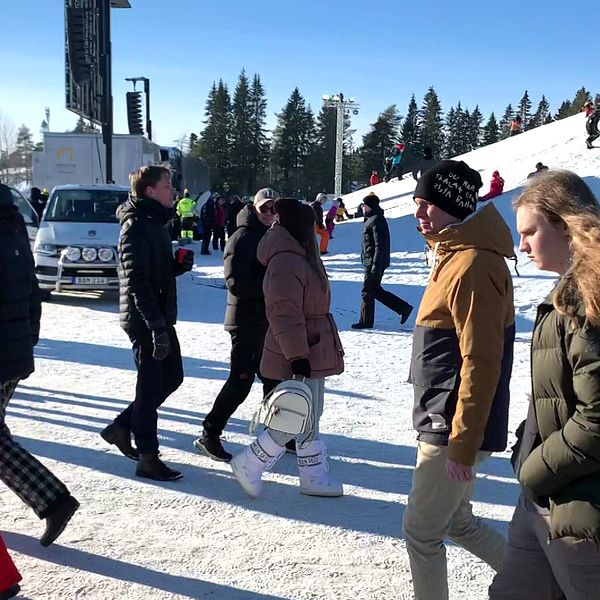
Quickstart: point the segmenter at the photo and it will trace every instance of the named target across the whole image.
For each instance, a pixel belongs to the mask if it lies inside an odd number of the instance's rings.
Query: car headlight
[[[75,247],[68,247],[63,250],[63,256],[65,256],[69,261],[74,262],[80,259],[81,257],[81,251],[79,248]]]
[[[41,255],[50,256],[55,256],[57,253],[57,246],[50,244],[42,243],[34,247],[34,252]]]
[[[84,261],[89,262],[95,261],[98,255],[96,248],[92,248],[87,247],[82,250],[81,255]]]
[[[98,257],[101,261],[106,262],[110,262],[113,258],[113,252],[112,248],[100,248],[98,251]]]

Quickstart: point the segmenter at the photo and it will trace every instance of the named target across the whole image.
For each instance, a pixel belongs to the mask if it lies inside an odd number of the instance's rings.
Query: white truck
[[[33,151],[32,166],[32,185],[41,189],[52,190],[55,186],[67,184],[103,184],[105,180],[105,146],[100,133],[49,133],[44,133],[43,150]],[[129,187],[129,173],[142,166],[161,164],[160,146],[140,135],[114,134],[113,139],[113,179],[115,184]]]

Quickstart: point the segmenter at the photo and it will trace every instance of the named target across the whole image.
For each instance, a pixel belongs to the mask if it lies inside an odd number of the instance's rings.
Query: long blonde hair
[[[514,202],[514,209],[525,206],[530,207],[540,213],[552,224],[565,224],[570,238],[571,266],[557,286],[553,302],[557,311],[570,316],[574,322],[578,321],[577,317],[578,305],[583,302],[587,319],[593,325],[600,325],[600,204],[587,184],[575,173],[564,170],[555,170],[539,176],[532,182]]]

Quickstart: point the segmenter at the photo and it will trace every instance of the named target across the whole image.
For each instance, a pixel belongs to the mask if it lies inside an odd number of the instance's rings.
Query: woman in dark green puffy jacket
[[[520,426],[513,461],[522,492],[509,529],[509,547],[504,565],[489,589],[491,600],[600,599],[600,205],[585,181],[569,171],[551,171],[533,181],[515,202],[520,248],[539,269],[558,273],[560,278],[552,293],[539,305],[532,337],[531,361],[532,397],[526,421]]]

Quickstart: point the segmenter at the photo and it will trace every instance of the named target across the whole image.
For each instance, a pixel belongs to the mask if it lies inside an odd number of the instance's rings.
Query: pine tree
[[[200,136],[200,143],[196,146],[198,154],[206,161],[211,173],[211,181],[214,188],[221,188],[231,175],[231,103],[227,87],[221,79],[218,85],[214,83],[209,93],[205,111],[206,118],[205,127]]]
[[[310,183],[310,174],[304,168],[307,164],[314,146],[315,134],[315,124],[312,110],[306,103],[297,86],[292,92],[283,110],[276,115],[278,120],[274,135],[273,158],[276,167],[281,168],[282,180],[282,189],[285,194],[299,194],[312,195],[312,187]]]
[[[460,129],[463,113],[460,101],[456,108],[451,107],[447,114],[445,121],[445,143],[443,155],[449,158],[451,158],[460,154]]]
[[[244,194],[248,192],[253,164],[252,149],[252,107],[250,97],[250,82],[243,69],[239,76],[233,97],[232,108],[231,151],[232,175],[233,179],[238,185],[233,187]]]
[[[368,179],[369,175],[373,169],[377,170],[382,176],[385,158],[390,155],[395,143],[397,142],[399,134],[399,117],[396,105],[390,105],[379,115],[375,123],[371,124],[370,129],[363,137],[363,144],[360,153],[361,155],[365,178]]]
[[[266,172],[269,162],[270,145],[267,137],[266,120],[266,116],[267,102],[264,88],[259,75],[255,73],[250,90],[250,102],[252,110],[251,125],[251,146],[252,168],[249,183],[250,188],[249,191],[252,192],[262,186],[258,184],[259,180],[264,185],[270,182],[267,176]]]
[[[23,170],[26,183],[29,183],[31,177],[32,153],[34,149],[33,136],[29,128],[23,124],[18,129],[16,137],[15,150],[13,154],[14,158],[14,166]]]
[[[406,150],[416,155],[420,155],[422,152],[422,147],[420,143],[420,133],[418,121],[418,108],[414,94],[413,94],[409,103],[407,114],[402,125],[400,137],[405,145]]]
[[[534,114],[531,119],[529,124],[528,129],[532,129],[540,126],[546,124],[548,117],[550,114],[550,107],[548,101],[543,94],[542,97]]]
[[[517,114],[521,116],[522,122],[521,124],[522,130],[528,129],[528,125],[531,118],[531,110],[532,104],[528,94],[528,90],[525,90],[524,94],[520,101],[518,105]]]
[[[420,142],[423,148],[427,146],[431,148],[434,156],[439,156],[443,150],[444,144],[443,118],[442,108],[437,95],[432,85],[428,90],[424,97],[423,104],[419,113]]]
[[[96,132],[98,131],[92,122],[88,122],[81,116],[79,116],[75,127],[70,133],[85,133]]]
[[[555,116],[555,120],[559,120],[567,117],[572,116],[572,104],[570,100],[564,100],[561,104]]]
[[[467,122],[467,141],[468,151],[474,150],[481,145],[482,129],[483,116],[477,104],[476,107],[470,115]]]
[[[585,87],[581,87],[576,93],[574,99],[572,103],[572,114],[577,114],[582,110],[585,103],[592,100],[592,97],[590,93]]]
[[[511,103],[506,108],[504,113],[499,123],[500,135],[500,139],[504,139],[508,137],[510,125],[515,116],[514,110]]]
[[[195,152],[196,146],[198,145],[199,141],[197,134],[193,133],[191,133],[189,137],[189,152],[192,156]]]
[[[483,129],[483,146],[495,143],[500,140],[500,129],[495,116],[494,112],[492,112],[486,124]]]

